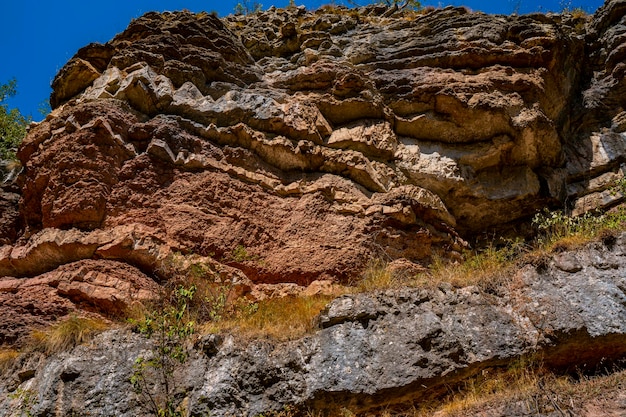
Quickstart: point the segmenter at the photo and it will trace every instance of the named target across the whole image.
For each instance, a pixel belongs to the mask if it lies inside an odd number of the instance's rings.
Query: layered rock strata
[[[107,44],[91,44],[78,51],[53,80],[52,112],[43,122],[33,125],[18,154],[24,170],[0,188],[0,343],[21,342],[33,328],[81,312],[109,317],[152,298],[178,271],[201,263],[205,279],[234,286],[238,293],[260,298],[272,293],[270,285],[319,288],[356,280],[372,258],[384,258],[415,272],[437,255],[458,260],[468,241],[504,233],[528,233],[528,220],[542,207],[564,208],[576,214],[616,205],[624,196],[612,186],[624,177],[626,116],[624,76],[626,1],[607,1],[594,16],[544,14],[492,16],[452,7],[420,13],[392,13],[380,8],[272,9],[249,16],[218,17],[186,12],[145,14]],[[258,345],[248,352],[233,345],[227,358],[247,358],[280,350],[300,351],[313,342],[309,358],[322,367],[335,360],[328,340],[352,340],[377,362],[399,352],[388,350],[384,337],[367,326],[385,317],[426,314],[441,331],[432,337],[442,365],[419,364],[430,350],[406,341],[408,374],[389,377],[398,384],[380,385],[372,373],[377,363],[341,367],[331,375],[286,357],[304,372],[293,381],[308,380],[303,386],[270,390],[272,399],[259,392],[231,394],[250,374],[221,372],[205,389],[194,385],[190,399],[195,410],[235,408],[251,413],[291,403],[313,405],[335,398],[366,409],[382,398],[391,403],[421,396],[420,387],[438,374],[446,384],[491,364],[562,341],[561,352],[588,352],[606,342],[608,357],[621,356],[620,306],[609,316],[579,316],[567,307],[575,293],[547,295],[541,271],[530,274],[504,304],[471,289],[427,293],[414,292],[348,298],[331,305],[324,329],[313,339],[287,346]],[[455,304],[482,306],[475,332],[458,339],[449,319],[423,309],[425,303],[462,321],[475,310],[456,310]],[[492,318],[512,348],[501,357],[490,356],[490,342],[480,335]],[[601,285],[604,272],[592,284],[580,278],[577,283],[603,302],[621,297],[618,284]],[[135,337],[115,332],[102,338],[120,338],[111,363],[123,362],[138,351],[125,347]],[[373,305],[373,313],[340,319],[332,313],[346,303]],[[593,268],[623,276],[618,262],[597,268],[592,264],[563,267],[568,274]],[[133,412],[133,401],[109,398],[121,415]],[[558,305],[573,314],[542,324],[554,311],[541,307]],[[40,407],[70,407],[57,398]],[[214,359],[198,356],[201,370]],[[376,343],[355,340],[363,332]],[[357,354],[341,344],[341,355]],[[545,351],[556,367],[558,354]],[[591,353],[582,360],[593,363]]]
[[[2,193],[1,274],[26,280],[71,262],[102,257],[96,242],[86,250],[67,251],[84,245],[81,240],[50,246],[45,261],[32,254],[41,234],[65,236],[93,231],[105,241],[114,240],[120,228],[134,228],[127,247],[112,257],[156,276],[160,260],[172,252],[211,258],[225,269],[234,268],[253,284],[294,283],[305,286],[318,279],[350,283],[373,257],[401,259],[426,265],[434,254],[457,258],[466,241],[521,226],[540,208],[568,205],[577,213],[617,203],[622,195],[608,190],[621,175],[624,157],[622,71],[623,2],[611,1],[593,17],[564,15],[492,16],[451,7],[424,13],[403,13],[381,16],[379,8],[306,10],[301,8],[273,9],[250,16],[231,16],[222,20],[205,13],[150,13],[134,21],[109,43],[84,46],[59,73],[53,82],[52,114],[32,128],[18,154],[24,167],[18,213],[15,193]],[[152,242],[155,249],[134,251],[134,242]]]

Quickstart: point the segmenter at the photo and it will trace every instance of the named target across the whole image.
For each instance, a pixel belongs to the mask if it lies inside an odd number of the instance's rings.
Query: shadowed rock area
[[[106,44],[85,45],[61,70],[53,82],[52,113],[31,128],[18,153],[23,169],[0,188],[0,343],[22,343],[32,329],[75,314],[116,317],[138,303],[156,299],[162,286],[174,280],[174,259],[188,269],[201,262],[210,281],[235,287],[238,294],[253,297],[276,283],[306,289],[355,282],[372,259],[396,261],[409,270],[419,270],[436,258],[460,260],[468,243],[494,236],[529,236],[529,219],[542,208],[564,208],[575,214],[611,208],[624,200],[611,186],[624,176],[626,157],[626,46],[626,1],[608,1],[592,16],[573,14],[488,15],[451,7],[416,13],[371,6],[359,9],[291,7],[220,19],[208,13],[147,13]],[[187,395],[192,415],[255,415],[287,405],[321,408],[328,403],[346,404],[361,410],[437,396],[444,388],[480,371],[541,349],[552,367],[565,368],[625,354],[623,235],[616,245],[556,256],[547,271],[529,266],[520,270],[504,293],[493,296],[474,289],[407,290],[339,298],[320,317],[321,330],[309,338],[284,344],[254,342],[244,349],[231,336],[221,340],[217,353],[203,356],[201,342],[189,366]],[[103,415],[141,415],[136,400],[127,395],[131,363],[148,342],[116,330],[69,354],[19,365],[37,371],[30,384],[43,395],[36,415],[77,412],[102,410]],[[95,383],[103,369],[86,365],[98,356],[114,376],[94,391],[80,390]],[[12,406],[2,396],[27,380],[0,385],[0,416]],[[59,368],[74,365],[78,380],[59,382]],[[67,391],[62,396],[50,387],[62,384]]]

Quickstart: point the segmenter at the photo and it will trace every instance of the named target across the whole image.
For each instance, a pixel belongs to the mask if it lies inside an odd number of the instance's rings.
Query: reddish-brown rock
[[[204,262],[215,279],[237,283],[245,293],[255,284],[289,283],[304,286],[318,280],[351,283],[373,258],[384,257],[403,271],[417,271],[437,254],[457,259],[466,241],[523,226],[539,208],[569,205],[578,212],[620,201],[607,190],[620,176],[625,156],[621,46],[623,3],[611,2],[593,18],[561,15],[491,16],[450,7],[425,13],[386,13],[379,8],[306,11],[302,8],[273,9],[251,16],[230,16],[222,20],[205,13],[147,13],[105,45],[93,44],[82,48],[56,76],[51,101],[55,110],[42,122],[33,127],[18,153],[24,167],[18,217],[13,196],[1,197],[0,274],[29,280],[76,262],[106,258],[134,266],[156,281],[169,278],[172,255]]]
[[[10,244],[15,241],[20,229],[19,213],[18,206],[20,195],[13,192],[8,192],[1,188],[0,189],[0,245]]]
[[[467,241],[527,230],[529,219],[540,209],[561,207],[576,213],[613,206],[624,198],[611,187],[625,175],[626,144],[626,1],[610,0],[593,16],[544,14],[492,16],[452,7],[421,13],[402,12],[379,5],[359,9],[325,8],[313,12],[294,7],[220,19],[206,13],[147,13],[108,43],[84,46],[55,77],[51,101],[54,111],[42,122],[33,126],[18,153],[24,170],[0,196],[0,344],[19,342],[34,328],[71,315],[119,315],[135,303],[152,300],[166,282],[180,282],[181,276],[211,280],[250,298],[331,293],[359,278],[372,259],[383,258],[398,278],[419,274],[436,254],[460,261]],[[203,335],[181,369],[183,391],[172,391],[192,415],[259,415],[299,404],[323,409],[346,406],[362,412],[443,395],[467,378],[542,350],[546,367],[591,369],[625,356],[624,265],[626,238],[624,234],[520,268],[510,284],[497,285],[497,295],[478,287],[454,288],[446,282],[427,290],[404,288],[338,298],[318,318],[319,332],[288,344],[262,340],[238,347],[233,336]],[[24,412],[23,400],[4,393],[36,393],[35,415],[95,413],[133,417],[144,412],[129,386],[134,364],[152,343],[125,330],[105,332],[93,343],[31,365],[38,355],[25,355],[7,368],[0,383],[0,408]]]
[[[159,285],[136,268],[121,262],[102,260],[84,260],[63,265],[49,272],[30,278],[17,278],[5,277],[0,279],[0,303],[2,310],[0,321],[0,344],[14,342],[20,337],[27,336],[34,329],[54,322],[58,319],[72,313],[79,314],[84,311],[103,314],[108,317],[114,316],[123,317],[135,302],[140,303],[157,299]]]

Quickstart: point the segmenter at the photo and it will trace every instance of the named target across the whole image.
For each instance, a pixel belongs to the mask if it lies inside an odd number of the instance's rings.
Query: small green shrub
[[[613,185],[610,189],[611,194],[614,196],[621,194],[622,197],[626,196],[626,177],[624,177],[617,179],[613,184]]]
[[[185,363],[188,357],[186,342],[195,331],[195,322],[191,319],[188,306],[195,296],[196,286],[187,287],[180,286],[175,289],[170,297],[171,303],[167,304],[168,297],[163,297],[161,304],[162,308],[148,313],[142,321],[134,323],[139,333],[154,341],[150,356],[137,358],[134,365],[134,371],[130,381],[137,394],[141,396],[152,413],[158,417],[181,417],[185,415],[177,396],[179,391],[174,378],[174,372],[177,366]]]
[[[237,3],[234,9],[234,13],[237,15],[246,15],[261,11],[262,9],[262,4],[256,1],[248,0],[242,0],[241,2]]]
[[[551,211],[545,210],[535,215],[532,221],[533,225],[538,229],[537,245],[547,247],[558,245],[562,246],[566,241],[583,243],[592,239],[601,233],[606,230],[618,230],[623,229],[626,224],[626,208],[620,207],[604,213],[597,211],[589,211],[582,215],[575,217],[567,215],[564,211]]]
[[[17,400],[20,402],[19,409],[20,412],[19,417],[25,416],[26,417],[33,417],[32,408],[37,404],[36,394],[34,391],[26,389],[18,388],[13,393],[9,395],[9,398]]]
[[[196,309],[199,313],[199,320],[206,322],[210,322],[215,323],[239,315],[247,306],[252,304],[243,299],[237,299],[234,293],[232,286],[228,285],[214,285],[207,286],[203,289],[199,304]]]
[[[236,246],[232,253],[232,255],[231,259],[235,262],[242,263],[240,262],[250,261],[254,261],[259,259],[259,257],[254,255],[250,255],[247,250],[245,246],[241,245],[237,245],[239,246]]]
[[[417,0],[381,0],[378,2],[386,5],[390,7],[397,6],[400,10],[407,8],[418,10],[421,8],[421,2]]]
[[[0,160],[16,160],[16,150],[26,135],[26,130],[31,120],[30,117],[25,117],[16,109],[9,109],[5,103],[5,100],[17,94],[17,83],[14,78],[5,84],[0,84]]]
[[[239,297],[238,288],[231,282],[220,276],[219,268],[212,265],[208,259],[194,254],[184,255],[175,251],[164,260],[159,270],[160,274],[168,278],[170,287],[195,288],[194,297],[188,301],[187,312],[189,319],[199,323],[209,323],[213,324],[226,320],[230,320],[252,311],[256,308],[255,304],[244,298]],[[244,246],[240,245],[234,249],[232,254],[226,257],[224,261],[231,261],[235,259],[239,262],[258,258],[248,254]],[[129,317],[134,317],[136,321],[144,320],[146,314],[145,306],[142,311],[129,311]],[[176,304],[176,292],[168,302],[172,305]]]

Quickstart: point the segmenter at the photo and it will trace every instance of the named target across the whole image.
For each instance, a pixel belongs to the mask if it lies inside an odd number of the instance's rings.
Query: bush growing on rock
[[[419,9],[421,8],[421,2],[417,0],[382,0],[381,2],[388,6],[388,7],[392,7],[396,6],[400,9],[404,9],[408,7],[408,8]]]
[[[234,11],[236,15],[240,15],[244,14],[246,15],[257,12],[262,10],[262,4],[255,1],[248,0],[244,0],[236,4]]]
[[[180,286],[172,293],[172,303],[150,313],[142,320],[136,324],[139,332],[154,342],[151,352],[146,357],[140,356],[136,359],[133,374],[130,382],[146,404],[148,409],[157,417],[178,417],[183,415],[177,396],[178,393],[174,378],[174,372],[179,364],[185,363],[188,357],[186,342],[195,331],[195,324],[190,316],[188,305],[193,299],[196,292],[195,285],[188,288]]]
[[[408,8],[417,10],[422,8],[421,2],[418,0],[378,0],[374,1],[369,1],[368,4],[377,4],[389,7],[394,7],[401,10]],[[362,5],[358,2],[353,0],[347,0],[347,3],[352,6],[358,7]]]
[[[5,83],[0,85],[0,160],[7,159],[12,160],[16,158],[15,154],[19,145],[22,141],[26,134],[26,128],[30,122],[30,118],[25,117],[20,113],[18,109],[9,109],[5,100],[13,96],[17,93],[17,81],[13,79]]]

